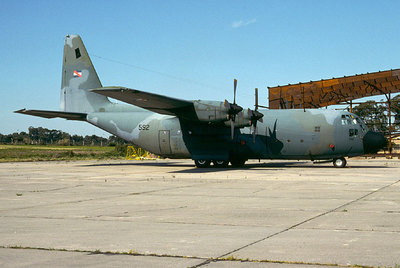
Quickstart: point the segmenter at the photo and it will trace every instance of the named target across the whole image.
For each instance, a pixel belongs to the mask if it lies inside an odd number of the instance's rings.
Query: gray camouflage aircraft
[[[192,158],[198,168],[208,167],[212,162],[215,167],[227,167],[230,161],[232,166],[242,167],[248,159],[291,159],[326,160],[333,161],[334,167],[345,167],[346,158],[376,152],[383,147],[386,141],[382,134],[370,131],[364,123],[354,114],[344,111],[310,109],[302,110],[245,110],[236,103],[236,80],[234,80],[234,103],[227,102],[198,100],[189,101],[123,87],[103,87],[79,35],[68,35],[65,39],[63,62],[60,111],[36,110],[19,109],[18,113],[49,118],[59,117],[64,119],[85,121],[157,155],[172,158]],[[125,102],[125,104],[111,102],[108,97]]]

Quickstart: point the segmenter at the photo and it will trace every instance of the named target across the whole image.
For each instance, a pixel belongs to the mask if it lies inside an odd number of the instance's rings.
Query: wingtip
[[[18,110],[14,111],[14,113],[25,113],[26,112],[26,108],[25,108]]]

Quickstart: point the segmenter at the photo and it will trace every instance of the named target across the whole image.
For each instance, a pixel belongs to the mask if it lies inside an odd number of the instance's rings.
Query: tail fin
[[[110,103],[107,97],[91,92],[88,90],[103,87],[96,72],[80,36],[76,35],[67,35],[65,39],[63,61],[62,76],[61,95],[60,110],[67,112],[87,113],[99,111],[104,111],[106,105]]]

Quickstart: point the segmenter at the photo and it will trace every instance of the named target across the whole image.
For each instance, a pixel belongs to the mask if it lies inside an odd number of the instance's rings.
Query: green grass
[[[37,145],[0,145],[0,162],[9,162],[32,161],[49,161],[72,160],[109,159],[124,159],[125,154],[119,150],[116,150],[116,147],[84,146],[59,146]]]

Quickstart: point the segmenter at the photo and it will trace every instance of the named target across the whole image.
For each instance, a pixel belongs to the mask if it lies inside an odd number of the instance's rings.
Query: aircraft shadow
[[[296,162],[284,162],[278,163],[274,162],[276,163],[253,163],[245,164],[245,166],[237,168],[234,167],[218,168],[211,167],[207,168],[193,168],[188,170],[172,171],[168,173],[203,173],[220,172],[234,170],[246,170],[258,168],[264,168],[264,170],[281,170],[284,168],[292,166],[290,165],[295,165],[298,163]]]
[[[221,172],[233,170],[244,170],[257,169],[261,168],[265,170],[282,170],[285,168],[320,169],[335,169],[331,163],[317,164],[313,164],[309,161],[281,162],[277,162],[269,163],[265,162],[259,163],[247,163],[244,167],[236,168],[232,167],[222,168],[216,168],[212,167],[206,168],[196,168],[194,164],[188,163],[183,164],[180,162],[169,161],[167,162],[160,162],[156,161],[146,162],[135,161],[128,163],[100,163],[96,164],[80,165],[88,167],[125,166],[142,166],[163,167],[167,167],[172,166],[176,167],[189,168],[184,170],[172,171],[167,173],[206,173]],[[359,169],[378,168],[391,168],[387,166],[357,165],[351,164],[345,168]]]
[[[251,164],[247,164],[243,167],[239,168],[230,167],[224,168],[212,168],[214,167],[206,168],[195,168],[176,171],[171,171],[167,173],[204,173],[221,172],[233,170],[241,170],[262,169],[265,171],[269,170],[274,171],[281,170],[289,168],[315,169],[335,169],[335,167],[328,165],[321,165],[317,164],[313,165],[302,165],[297,162],[283,163],[269,163]],[[390,168],[386,166],[356,166],[352,165],[343,169],[350,168],[355,169],[378,168]],[[189,164],[185,166],[190,166]],[[183,166],[185,165],[180,165]]]
[[[105,163],[93,164],[83,165],[81,166],[91,167],[95,167],[114,166],[157,166],[164,167],[168,166],[185,167],[191,167],[194,165],[192,164],[184,164],[177,162],[155,162],[157,161],[151,162],[144,162],[134,161],[136,162],[124,163]]]

